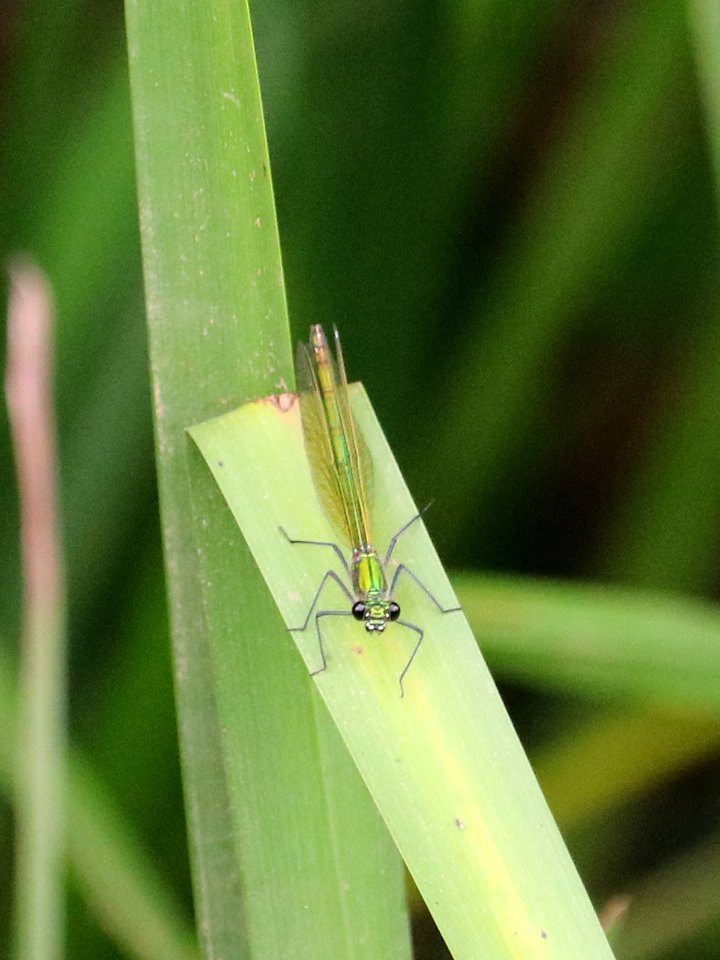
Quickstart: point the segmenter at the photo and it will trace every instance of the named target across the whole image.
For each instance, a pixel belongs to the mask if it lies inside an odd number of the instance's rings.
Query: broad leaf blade
[[[322,618],[329,667],[314,680],[456,960],[490,956],[495,960],[609,958],[611,953],[462,614],[442,614],[418,588],[407,582],[397,594],[405,617],[425,629],[425,641],[405,681],[406,697],[400,698],[397,680],[413,643],[413,635],[397,626],[372,639],[350,617]],[[295,537],[331,541],[332,531],[315,498],[305,454],[297,405],[291,396],[256,402],[191,430],[235,516],[288,626],[302,624],[321,578],[334,559],[329,549],[288,543],[278,529],[282,525]],[[416,511],[364,394],[355,389],[353,406],[375,462],[378,510],[374,518],[381,548]],[[396,562],[407,563],[443,605],[453,605],[453,593],[425,531],[418,522],[397,550]],[[309,670],[318,668],[318,643],[312,623],[306,633],[294,635]],[[322,599],[322,608],[348,604],[332,584]]]

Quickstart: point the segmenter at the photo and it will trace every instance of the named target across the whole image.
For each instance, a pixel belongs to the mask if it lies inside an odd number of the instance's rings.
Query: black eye
[[[390,602],[388,609],[388,619],[391,621],[395,621],[399,618],[401,610],[399,605],[395,602]]]
[[[361,621],[364,619],[366,611],[366,605],[363,601],[359,601],[354,603],[351,609],[352,616],[357,620]]]

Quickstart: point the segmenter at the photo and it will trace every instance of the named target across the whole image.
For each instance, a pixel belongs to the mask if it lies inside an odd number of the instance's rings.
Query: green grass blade
[[[720,672],[720,610],[716,604],[685,597],[616,587],[495,578],[458,574],[452,578],[472,626],[494,668],[509,678],[595,696],[654,702],[658,705],[720,709],[720,688],[716,680]]]
[[[534,765],[553,813],[564,830],[648,791],[715,753],[720,736],[720,696],[714,679],[720,670],[717,637],[720,632],[720,610],[717,605],[699,600],[625,588],[455,574],[452,581],[476,635],[482,638],[482,649],[497,676],[516,683],[584,696],[607,704],[608,716],[596,717],[558,743],[547,745]],[[578,781],[577,770],[586,772]]]
[[[614,517],[607,522],[596,570],[612,578],[639,586],[699,592],[713,590],[716,579],[713,560],[717,546],[716,530],[720,519],[720,490],[717,479],[720,462],[720,333],[717,317],[717,269],[714,265],[698,322],[689,323],[690,332],[683,342],[684,363],[675,376],[675,392],[664,399],[666,407],[632,473],[626,478],[624,495]]]
[[[127,0],[127,14],[146,291],[150,327],[160,485],[186,795],[198,919],[206,951],[211,956],[267,958],[402,958],[410,953],[399,859],[315,698],[263,582],[209,475],[185,433],[185,427],[271,390],[292,377],[285,298],[265,136],[247,4],[200,0],[179,6],[170,0]],[[350,851],[346,837],[356,830],[366,850]]]
[[[140,960],[199,960],[200,955],[193,932],[174,899],[153,868],[151,859],[127,825],[125,814],[103,787],[85,756],[74,750],[69,771],[69,854],[75,878],[86,901],[96,913],[103,927],[118,945]]]
[[[67,793],[68,857],[70,868],[91,908],[96,911],[98,923],[109,929],[112,937],[133,956],[146,960],[198,960],[199,955],[192,932],[168,890],[164,885],[128,824],[124,812],[100,782],[87,756],[71,746],[68,759]],[[17,698],[8,659],[0,655],[0,785],[0,791],[9,799],[16,770],[14,736],[17,720]]]
[[[397,593],[405,617],[426,629],[426,640],[405,681],[406,697],[399,697],[398,677],[414,641],[398,626],[372,641],[351,618],[325,618],[329,667],[314,680],[441,931],[456,960],[488,956],[518,960],[611,957],[611,953],[461,613],[442,615],[421,592],[406,584]],[[305,455],[297,405],[288,397],[286,402],[259,401],[191,429],[243,532],[288,627],[303,623],[319,580],[334,558],[319,548],[288,544],[278,529],[282,523],[294,537],[332,540],[332,531],[317,504]],[[354,409],[376,465],[376,537],[382,545],[416,512],[364,394],[354,391]],[[452,591],[420,523],[398,548],[396,560],[408,563],[443,603],[453,605]],[[313,626],[303,634],[294,634],[307,668],[316,669],[320,658]],[[332,586],[323,597],[323,605],[348,603]]]
[[[66,644],[66,593],[60,529],[55,421],[53,399],[54,311],[48,279],[31,263],[12,266],[8,315],[6,397],[12,433],[21,508],[20,538],[22,546],[23,592],[23,618],[20,667],[15,786],[16,855],[15,860],[15,954],[18,960],[52,960],[63,956],[64,930],[63,862],[65,853],[66,733]]]
[[[720,838],[715,834],[708,841],[698,845],[645,877],[628,892],[631,908],[622,923],[616,939],[618,960],[654,960],[659,957],[712,957],[717,950],[719,913],[717,891],[717,878],[720,873]]]
[[[494,515],[491,507],[499,478],[518,454],[540,443],[548,425],[534,411],[543,411],[542,392],[552,380],[538,372],[551,368],[559,340],[567,335],[573,311],[580,315],[589,295],[597,289],[652,208],[653,199],[664,186],[682,141],[671,135],[659,153],[656,138],[659,123],[678,123],[671,92],[682,35],[682,16],[673,0],[656,0],[644,6],[629,8],[601,72],[547,161],[523,219],[513,230],[513,247],[501,258],[490,290],[478,301],[466,336],[440,374],[444,380],[428,392],[437,407],[427,419],[445,426],[433,435],[434,457],[416,449],[413,471],[422,476],[428,496],[447,486],[447,496],[438,502],[434,523],[442,527],[450,543],[468,527],[465,504],[472,502],[475,531]]]
[[[238,530],[201,461],[204,476],[193,484],[201,581],[205,584],[208,625],[232,821],[237,838],[238,862],[248,895],[243,902],[254,957],[296,960],[334,960],[345,957],[361,960],[400,960],[411,955],[399,858],[321,702],[314,693],[290,637],[273,606],[250,605],[246,587],[253,570],[236,563]],[[241,642],[240,622],[250,634],[246,643]]]
[[[606,817],[629,799],[641,798],[663,784],[716,755],[720,741],[720,724],[716,715],[637,710],[632,713],[627,711],[595,717],[554,744],[545,747],[534,759],[534,767],[550,807],[563,829],[574,829],[599,816]]]
[[[691,307],[687,318],[689,335],[682,344],[684,366],[674,377],[674,389],[666,399],[662,417],[655,428],[649,447],[630,480],[617,517],[606,533],[601,564],[612,576],[634,584],[698,591],[712,590],[715,582],[713,557],[717,548],[715,532],[720,516],[720,495],[716,481],[720,459],[720,394],[718,389],[720,365],[720,341],[717,318],[717,264],[711,263],[708,282],[701,284],[699,305]],[[720,200],[720,23],[716,4],[702,0],[689,0],[689,10],[706,113],[706,124],[716,181],[716,199]]]

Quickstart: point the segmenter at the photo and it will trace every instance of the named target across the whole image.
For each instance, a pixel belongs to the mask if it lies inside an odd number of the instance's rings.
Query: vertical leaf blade
[[[180,733],[198,918],[207,956],[270,958],[404,957],[409,951],[398,859],[356,773],[345,765],[337,737],[327,734],[302,666],[233,521],[184,432],[187,425],[228,409],[247,397],[264,395],[292,376],[281,264],[262,113],[247,5],[217,0],[177,4],[172,0],[127,0],[127,16],[146,293],[150,332],[160,490],[172,623]],[[374,856],[364,856],[336,840],[354,816]],[[364,911],[349,910],[346,900],[365,887]],[[386,884],[373,890],[369,879],[386,873]]]

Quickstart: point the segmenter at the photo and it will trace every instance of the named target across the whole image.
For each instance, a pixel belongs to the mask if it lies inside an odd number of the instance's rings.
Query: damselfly
[[[298,343],[296,369],[305,443],[316,491],[326,515],[351,549],[349,560],[335,542],[292,539],[281,527],[281,531],[292,544],[316,545],[332,549],[340,561],[345,579],[334,569],[327,570],[319,585],[304,623],[292,630],[303,631],[307,628],[327,583],[333,580],[348,598],[350,609],[319,610],[314,614],[322,665],[311,674],[315,675],[327,669],[327,660],[320,621],[327,617],[351,616],[362,623],[368,633],[382,633],[389,622],[397,623],[416,634],[415,644],[399,677],[400,695],[404,696],[403,681],[422,644],[424,633],[422,627],[401,618],[401,608],[394,598],[400,577],[406,575],[416,583],[442,613],[456,612],[460,607],[444,608],[417,576],[403,563],[397,564],[389,584],[387,571],[398,540],[421,516],[416,514],[392,536],[383,559],[372,544],[369,508],[372,498],[372,461],[351,410],[345,366],[338,331],[334,329],[334,356],[321,325],[311,326],[309,345]]]

